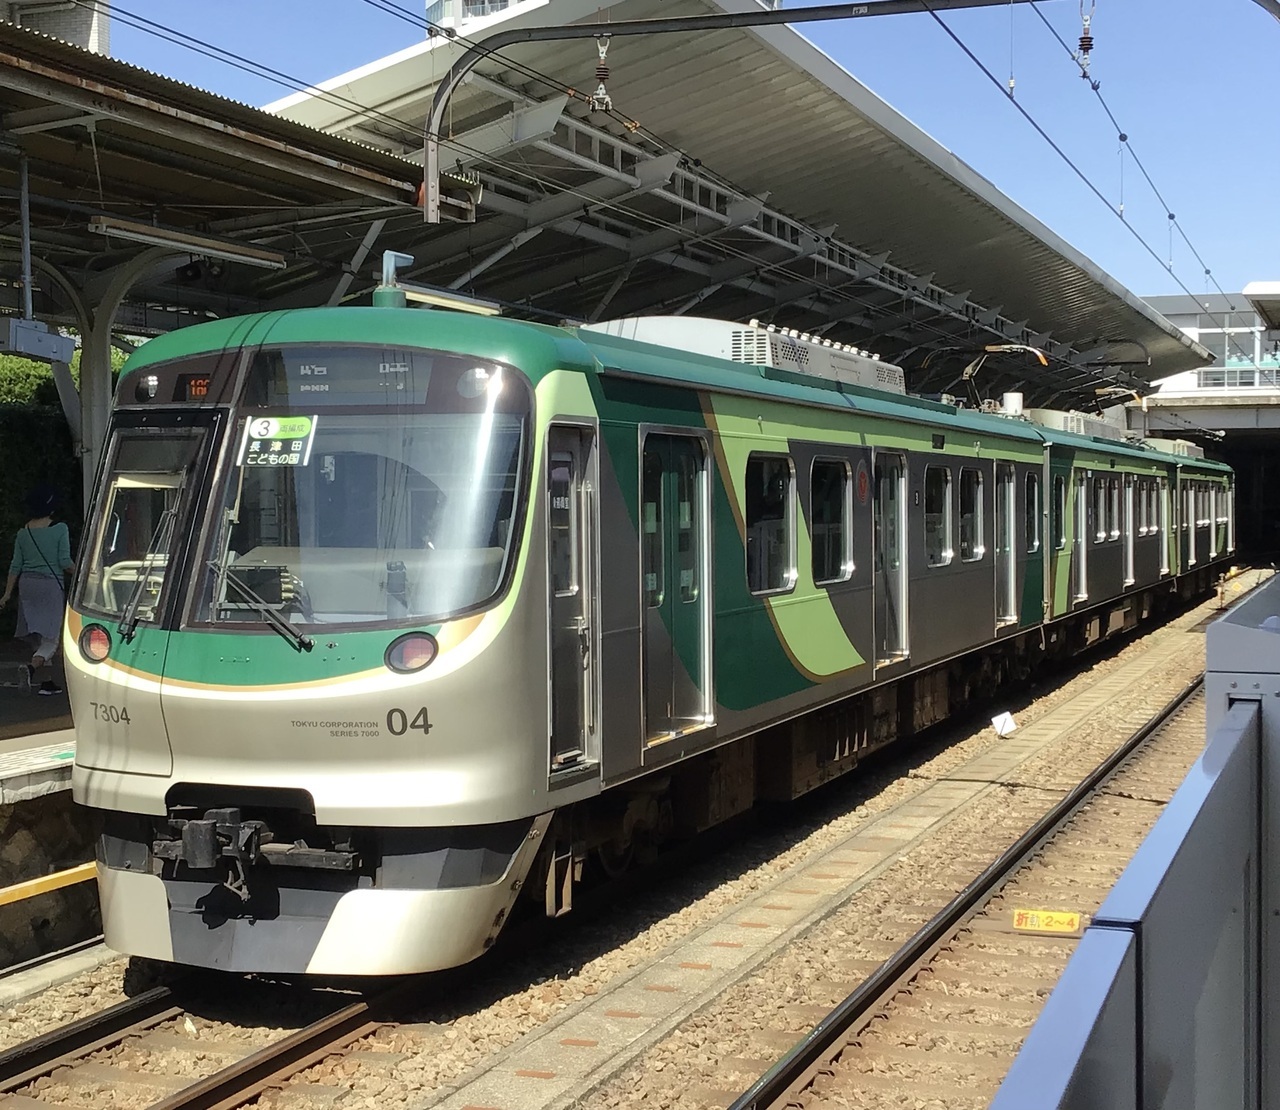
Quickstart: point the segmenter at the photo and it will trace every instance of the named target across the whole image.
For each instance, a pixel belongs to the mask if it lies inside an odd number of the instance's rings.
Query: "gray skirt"
[[[38,635],[42,644],[57,643],[60,639],[63,620],[65,597],[61,582],[49,576],[37,574],[27,571],[20,576],[18,584],[19,614],[16,632],[18,637]]]

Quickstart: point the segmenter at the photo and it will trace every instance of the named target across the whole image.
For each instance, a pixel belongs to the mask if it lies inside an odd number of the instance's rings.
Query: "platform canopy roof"
[[[1208,362],[1208,353],[878,98],[793,30],[783,26],[611,40],[608,55],[613,112],[594,111],[581,90],[595,89],[595,42],[520,44],[482,62],[452,99],[445,165],[477,175],[483,186],[474,223],[426,224],[414,198],[421,176],[422,128],[436,83],[465,46],[440,35],[260,111],[11,26],[0,28],[0,136],[30,154],[37,256],[80,290],[103,284],[118,262],[144,247],[89,231],[95,212],[247,243],[284,255],[284,269],[257,269],[218,259],[178,258],[150,270],[132,291],[120,324],[135,331],[160,330],[204,315],[366,299],[380,251],[391,248],[415,255],[412,279],[504,302],[539,319],[593,319],[658,312],[759,320],[853,344],[902,364],[912,391],[963,393],[960,371],[985,344],[1026,343],[1049,352],[1048,368],[1019,353],[992,356],[974,383],[984,397],[1022,388],[1028,404],[1096,408],[1102,397]],[[751,0],[530,0],[463,26],[469,37],[502,27],[747,10]],[[15,162],[0,158],[0,200],[6,211],[0,267],[10,277],[16,241]]]
[[[1260,281],[1248,283],[1244,290],[1244,295],[1261,318],[1268,329],[1280,330],[1280,281]]]

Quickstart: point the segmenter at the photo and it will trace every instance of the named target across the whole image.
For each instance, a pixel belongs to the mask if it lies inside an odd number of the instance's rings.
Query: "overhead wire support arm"
[[[822,5],[787,9],[764,9],[735,13],[511,29],[499,32],[471,45],[454,63],[436,89],[424,129],[424,216],[427,223],[440,223],[442,204],[440,153],[441,130],[450,99],[465,77],[479,62],[509,46],[522,43],[702,31],[859,18],[1028,3],[1033,0],[867,0],[863,3]],[[475,192],[469,202],[461,201],[464,222],[474,221]]]

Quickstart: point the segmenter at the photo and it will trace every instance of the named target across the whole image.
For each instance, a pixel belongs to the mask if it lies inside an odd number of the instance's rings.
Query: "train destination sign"
[[[238,462],[243,466],[308,466],[318,418],[318,416],[265,416],[251,417],[246,424]]]

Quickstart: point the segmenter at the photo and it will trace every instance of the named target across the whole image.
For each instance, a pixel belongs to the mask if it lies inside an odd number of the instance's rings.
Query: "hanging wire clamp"
[[[612,110],[613,106],[611,98],[607,92],[606,85],[610,72],[606,59],[609,43],[609,35],[601,35],[596,38],[599,59],[596,68],[595,73],[598,84],[597,88],[590,98],[590,105],[592,110],[606,112]]]
[[[1081,0],[1080,8],[1082,21],[1082,31],[1076,56],[1076,60],[1081,69],[1082,78],[1088,79],[1091,53],[1094,44],[1094,40],[1091,32],[1091,21],[1096,8],[1096,0],[1090,0],[1087,12],[1085,0]]]

